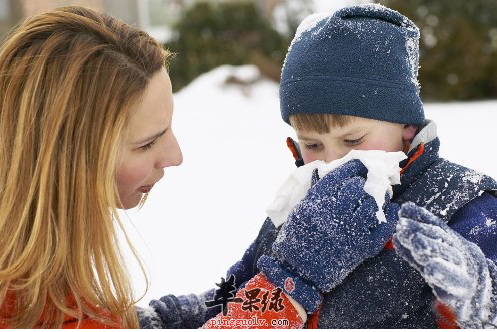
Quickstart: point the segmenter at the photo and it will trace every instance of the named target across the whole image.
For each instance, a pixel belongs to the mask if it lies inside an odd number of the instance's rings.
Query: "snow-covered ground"
[[[201,292],[215,286],[230,265],[238,260],[254,238],[265,218],[264,210],[272,201],[279,186],[294,169],[293,159],[284,140],[294,131],[280,119],[277,84],[263,80],[246,86],[225,84],[228,75],[240,76],[245,82],[258,78],[258,70],[251,66],[237,67],[224,66],[203,75],[174,96],[175,108],[173,127],[183,151],[184,161],[181,166],[166,169],[164,178],[154,188],[145,206],[139,211],[134,210],[121,213],[126,229],[148,268],[151,276],[151,288],[139,304],[146,305],[150,299],[171,293],[176,295]],[[441,155],[453,161],[486,173],[497,179],[497,157],[494,146],[497,118],[497,100],[466,103],[425,104],[426,117],[437,121],[442,144]],[[130,259],[129,264],[137,295],[144,291],[144,281],[137,266]]]

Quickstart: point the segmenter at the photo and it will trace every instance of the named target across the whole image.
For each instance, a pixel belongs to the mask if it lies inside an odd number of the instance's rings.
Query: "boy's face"
[[[328,163],[334,160],[342,158],[351,150],[381,150],[389,152],[393,152],[402,151],[406,141],[411,141],[415,134],[417,127],[415,126],[399,124],[358,117],[353,117],[352,121],[342,127],[338,126],[330,128],[330,132],[322,134],[311,131],[296,130],[297,135],[300,145],[302,156],[305,164],[309,163],[316,160],[323,160]]]

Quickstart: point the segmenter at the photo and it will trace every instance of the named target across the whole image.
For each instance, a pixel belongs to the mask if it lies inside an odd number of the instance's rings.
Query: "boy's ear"
[[[403,141],[406,141],[411,142],[414,137],[416,134],[418,127],[419,126],[411,125],[405,125],[403,131]]]

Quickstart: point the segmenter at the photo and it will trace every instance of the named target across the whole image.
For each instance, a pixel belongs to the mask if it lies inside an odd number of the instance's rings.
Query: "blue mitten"
[[[400,219],[394,235],[394,245],[398,254],[420,272],[426,281],[432,288],[438,299],[450,306],[455,312],[459,326],[465,328],[497,327],[497,269],[493,261],[486,258],[480,248],[475,244],[465,239],[437,217],[425,209],[410,202],[402,205],[399,215]]]
[[[377,206],[374,198],[364,191],[364,187],[367,170],[360,160],[351,160],[317,181],[317,171],[313,175],[313,184],[307,195],[296,207],[289,216],[272,247],[274,257],[262,256],[258,262],[258,267],[273,284],[279,285],[306,309],[310,313],[316,310],[320,302],[320,292],[330,291],[364,260],[379,253],[393,232],[397,218],[398,205],[391,203],[387,193],[384,208],[387,223],[380,223],[376,217]]]

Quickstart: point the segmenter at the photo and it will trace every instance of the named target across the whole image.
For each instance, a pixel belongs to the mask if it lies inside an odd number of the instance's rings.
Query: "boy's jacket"
[[[387,245],[377,256],[366,260],[347,276],[343,282],[330,292],[324,295],[324,300],[319,311],[308,319],[308,323],[319,328],[433,328],[451,325],[438,313],[434,294],[430,287],[416,270],[396,254],[391,245]],[[440,143],[436,133],[435,122],[427,120],[422,129],[415,137],[408,152],[408,158],[402,166],[401,184],[393,187],[394,191],[393,202],[400,204],[411,201],[433,213],[468,240],[477,244],[488,258],[497,263],[497,223],[488,221],[497,220],[497,182],[487,176],[440,158],[438,154]],[[213,294],[212,290],[202,296],[176,297],[172,295],[165,296],[159,301],[151,301],[151,309],[153,315],[148,318],[139,315],[141,324],[146,325],[153,322],[149,319],[154,316],[155,325],[172,325],[176,327],[199,327],[219,311],[207,310],[203,304],[206,298]],[[271,247],[279,231],[268,218],[264,223],[257,238],[247,250],[241,260],[228,271],[228,276],[234,273],[239,289],[259,272],[256,265],[259,257],[264,254],[271,255]],[[162,315],[156,315],[160,310],[163,314],[167,311],[177,313],[165,323]]]

